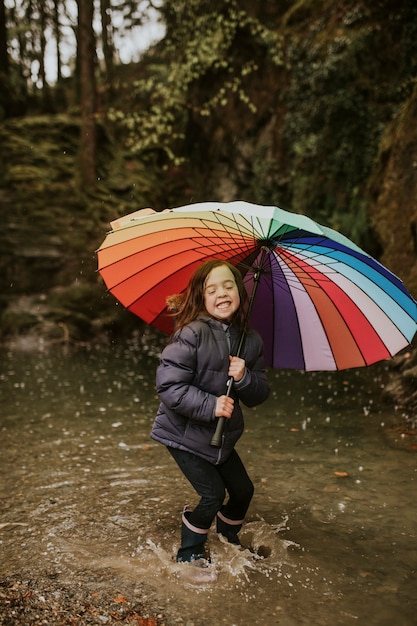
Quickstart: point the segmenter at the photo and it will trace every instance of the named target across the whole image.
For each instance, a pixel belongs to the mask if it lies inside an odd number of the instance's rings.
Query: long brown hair
[[[175,320],[177,330],[197,318],[206,311],[204,303],[204,295],[206,279],[212,270],[221,266],[225,266],[229,268],[233,275],[237,286],[240,299],[240,304],[237,310],[234,314],[232,320],[241,330],[244,330],[246,319],[247,294],[243,283],[243,279],[239,270],[234,266],[224,260],[214,259],[203,263],[194,271],[184,292],[180,294],[175,294],[167,298],[167,306]]]

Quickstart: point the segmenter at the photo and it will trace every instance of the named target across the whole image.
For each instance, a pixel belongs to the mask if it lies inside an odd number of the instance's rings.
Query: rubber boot
[[[187,520],[191,512],[185,509],[182,516],[181,541],[181,545],[176,558],[177,562],[193,562],[202,559],[207,559],[205,552],[205,544],[207,537],[208,529],[202,529],[194,526]]]
[[[222,511],[218,511],[216,519],[216,531],[222,535],[227,539],[229,543],[240,545],[240,541],[238,537],[238,534],[242,527],[243,520],[234,520],[230,519],[223,515]]]

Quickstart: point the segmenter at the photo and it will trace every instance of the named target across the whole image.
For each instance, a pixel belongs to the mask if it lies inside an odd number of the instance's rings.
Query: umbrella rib
[[[154,289],[165,282],[168,278],[174,276],[178,272],[188,266],[186,264],[181,268],[177,268],[170,273],[165,275],[162,279],[153,283],[151,287],[142,293],[140,297],[134,300],[129,304],[125,306],[128,308],[134,306],[135,302],[143,298],[147,294]],[[132,278],[132,275],[121,281],[116,285],[112,285],[112,289],[119,286],[128,281]],[[177,256],[181,256],[181,253],[177,253],[177,254],[170,258],[174,258]],[[231,257],[229,257],[229,261],[233,261]],[[217,256],[213,256],[213,258],[220,258]],[[151,264],[148,268],[152,268]],[[109,289],[106,291],[110,291]]]
[[[231,221],[234,222],[235,226],[239,233],[241,237],[246,243],[247,239],[247,233],[244,233],[243,229],[240,224],[237,220],[235,214],[230,214]],[[252,223],[245,217],[245,221],[250,225],[252,233],[253,239],[256,240],[256,238],[254,235],[255,231]],[[214,215],[219,225],[223,226],[223,224],[216,213],[214,211]],[[245,248],[250,251],[251,247],[247,243]],[[231,235],[230,230],[227,230],[228,234]]]
[[[291,282],[288,278],[284,276],[285,280],[290,287],[289,291],[294,307],[296,315],[298,332],[301,338],[301,329],[297,309],[292,292],[293,289],[297,289],[301,292],[305,292],[305,289],[302,284],[301,280],[297,277],[297,273],[293,268],[289,268],[292,274],[294,274],[297,280]],[[316,312],[317,316],[320,321],[323,332],[327,338],[327,344],[330,351],[337,370],[337,360],[336,355],[330,341],[326,326],[323,322],[322,317],[314,301],[310,297],[310,302]],[[352,338],[354,338],[345,318],[342,316],[344,322]],[[311,279],[317,286],[320,290],[320,285],[316,279],[310,276]],[[304,351],[302,354],[304,369],[306,368]],[[297,264],[297,259],[293,259],[293,263],[301,270],[301,269]],[[282,269],[277,257],[275,260],[278,266]],[[282,263],[287,264],[286,260],[282,259]],[[305,275],[305,271],[300,271],[300,276],[302,272]],[[362,350],[360,352],[363,358]],[[339,308],[338,310],[340,314]]]
[[[235,256],[245,256],[244,251],[250,252],[256,249],[254,245],[251,247],[247,241],[247,235],[241,225],[237,220],[235,214],[230,214],[230,221],[235,224],[236,229],[240,234],[241,239],[245,242],[245,247],[241,246],[242,242],[239,240],[239,254]],[[253,240],[254,244],[258,240],[255,236],[254,220],[250,221],[245,216],[244,220],[252,231]],[[209,218],[201,218],[201,221],[207,229],[211,232],[214,238],[215,232],[208,219]],[[215,218],[217,223],[224,229],[224,224],[218,217],[215,211],[211,212]],[[226,243],[223,250],[235,251],[232,245]],[[152,286],[152,289],[166,280],[167,276],[165,276],[164,279],[156,283]],[[230,230],[226,230],[226,232],[233,240],[233,234]],[[197,233],[200,234],[198,227],[191,228]],[[170,274],[171,276],[180,270],[177,269]],[[198,245],[193,249],[197,251],[200,246]],[[196,238],[190,238],[190,240],[196,242]],[[245,268],[246,264],[241,263],[242,268]],[[140,296],[142,297],[151,290],[149,290]],[[129,306],[133,306],[135,302],[134,300]],[[212,246],[215,245],[214,241],[211,241]],[[208,248],[211,246],[206,246],[204,247]],[[251,266],[247,266],[248,270]],[[259,225],[260,226],[259,220],[257,220]],[[121,284],[125,281],[121,281]]]
[[[300,342],[300,345],[302,345],[302,338],[301,327],[299,319],[298,310],[294,298],[292,291],[293,286],[292,288],[288,290],[289,295],[290,295],[297,322],[297,331]],[[290,287],[290,283],[284,274],[281,266],[278,260],[278,257],[273,254],[272,257],[272,262],[276,264],[280,271],[280,275],[283,277],[284,283],[287,283]],[[304,370],[306,368],[306,364],[304,352],[302,349],[301,356]],[[280,280],[276,282],[279,288],[283,289],[283,287],[279,284]],[[300,289],[298,281],[294,288]],[[274,318],[275,316],[275,298],[274,300]],[[275,324],[273,327],[274,334],[275,332]],[[275,336],[274,338],[274,346],[275,344]],[[273,277],[275,272],[272,272]]]
[[[354,255],[356,259],[361,262],[361,266],[350,266],[340,259],[334,258],[332,263],[327,260],[333,252],[338,252],[350,255],[350,253],[338,248],[329,246],[326,242],[326,247],[329,247],[331,251],[327,253],[323,250],[314,254],[314,257],[303,254],[303,250],[298,250],[296,257],[306,262],[310,267],[314,268],[315,266],[311,261],[315,258],[320,273],[336,284],[331,277],[334,275],[348,277],[338,269],[338,266],[347,267],[356,272],[364,278],[370,281],[375,288],[380,290],[385,296],[390,298],[403,312],[407,316],[412,319],[411,315],[397,298],[390,294],[368,273],[364,270],[369,267],[383,280],[390,280],[373,265],[367,265],[367,256]],[[359,283],[355,281],[354,284],[373,301],[376,306],[385,314],[385,311],[377,300],[370,293],[363,289]],[[321,257],[326,257],[326,265],[321,259]],[[397,287],[400,293],[403,293],[401,289]],[[311,244],[310,248],[317,244]],[[328,243],[328,238],[324,240]],[[297,276],[297,271],[293,273]],[[321,281],[316,280],[317,284]]]
[[[366,358],[364,353],[354,335],[345,314],[342,309],[339,308],[334,301],[332,301],[340,316],[343,321],[348,332],[355,344],[365,363],[366,363]],[[389,354],[390,351],[386,343],[377,331],[373,328],[381,343]],[[308,272],[307,272],[311,280],[315,283],[318,288],[320,288],[320,281]],[[306,272],[299,266],[299,259],[293,257],[292,260],[294,264],[300,269],[300,274]],[[313,300],[312,303],[320,320],[322,320],[320,313]],[[361,315],[366,319],[367,319],[362,310],[352,301]],[[329,277],[330,282],[338,288],[342,288]],[[328,337],[327,329],[325,325],[322,321],[323,330]],[[336,357],[329,341],[328,344],[332,352],[336,363]],[[371,298],[375,305],[384,313],[383,309]],[[357,288],[366,293],[359,285],[356,285]],[[407,339],[401,331],[397,328],[406,340]],[[295,271],[295,275],[297,275]]]
[[[208,249],[212,248],[213,258],[220,257],[218,248],[219,248],[218,237],[213,227],[208,219],[200,219],[205,228],[211,232],[212,238],[208,237],[207,233],[195,226],[191,228],[195,233],[201,237],[204,235],[206,242],[204,246],[199,243],[197,237],[187,237],[187,241],[192,241],[195,245],[189,249],[197,252],[201,247]],[[245,246],[242,246],[242,240],[238,241],[238,249],[239,253],[234,256],[246,257],[246,252],[252,252],[256,246],[251,246],[247,240],[247,236],[235,218],[234,223],[238,232],[245,243]],[[230,243],[222,242],[222,252],[224,255],[227,251],[234,252],[234,248]],[[114,284],[112,288],[117,287],[121,285],[132,278],[134,274],[125,278],[118,283]],[[232,239],[238,240],[231,231],[227,229],[226,234]],[[213,212],[217,223],[221,226],[223,226],[222,222],[218,219],[217,215]],[[148,269],[152,268],[158,262],[149,264]],[[176,268],[170,275],[174,274],[182,268]],[[181,256],[181,251],[171,257]],[[153,286],[156,286],[160,283],[156,282]],[[253,243],[257,239],[253,237]],[[128,256],[134,256],[134,252]],[[166,279],[166,275],[160,282]],[[214,240],[216,236],[217,242]],[[183,217],[188,218],[188,216]]]

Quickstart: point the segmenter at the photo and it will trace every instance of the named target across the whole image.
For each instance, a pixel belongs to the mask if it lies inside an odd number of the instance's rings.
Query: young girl
[[[175,302],[176,331],[162,354],[156,377],[157,392],[161,401],[152,430],[151,437],[166,446],[179,467],[200,497],[198,505],[192,511],[185,507],[182,517],[181,545],[177,554],[177,561],[206,563],[204,546],[211,523],[216,518],[217,532],[222,534],[231,543],[239,544],[238,534],[253,495],[253,485],[235,448],[244,428],[243,416],[239,401],[250,407],[260,404],[268,397],[269,387],[264,369],[262,339],[253,331],[247,330],[240,358],[235,355],[244,325],[246,293],[240,272],[233,266],[221,260],[213,260],[204,263],[195,271],[184,294],[170,298]],[[220,449],[210,444],[219,416],[227,419]],[[226,395],[227,385],[232,376],[230,395]]]

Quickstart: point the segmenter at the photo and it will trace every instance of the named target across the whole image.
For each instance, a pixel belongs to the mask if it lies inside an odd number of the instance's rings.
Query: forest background
[[[78,344],[137,332],[142,322],[117,306],[97,274],[95,253],[112,219],[143,207],[163,208],[207,200],[229,201],[240,199],[302,213],[344,233],[397,274],[415,296],[417,290],[417,6],[414,0],[263,0],[141,0],[136,2],[115,0],[0,0],[0,207],[2,222],[0,237],[0,341],[16,348],[64,342]],[[413,414],[417,409],[417,360],[414,350],[392,362],[397,375],[392,387]],[[133,62],[122,62],[127,40],[140,48],[136,30],[152,18],[160,24],[161,39]],[[56,76],[47,69],[52,50]]]

